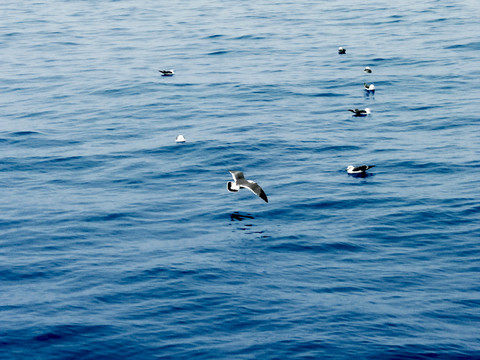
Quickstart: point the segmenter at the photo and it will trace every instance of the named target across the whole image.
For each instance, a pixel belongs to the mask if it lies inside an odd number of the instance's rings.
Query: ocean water
[[[0,5],[0,155],[0,359],[470,359],[480,359],[480,80],[479,2],[475,1],[320,1],[183,1],[3,0]],[[240,170],[263,187],[269,198],[268,204],[248,191],[227,193],[228,170]],[[344,169],[349,165],[376,164],[366,177],[350,177]],[[372,115],[356,119],[347,109],[371,107]],[[365,94],[363,82],[375,83],[376,94]],[[158,70],[174,68],[174,77],[162,77]],[[185,135],[187,143],[175,144],[177,134]],[[336,52],[340,45],[348,50],[344,56]],[[365,65],[374,69],[372,74],[363,73]]]

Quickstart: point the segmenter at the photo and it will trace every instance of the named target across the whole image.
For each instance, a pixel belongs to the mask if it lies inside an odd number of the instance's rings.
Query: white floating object
[[[186,141],[185,137],[182,135],[178,135],[176,138],[176,142],[179,143],[185,143]]]
[[[364,87],[366,91],[373,92],[375,91],[375,87],[374,84],[370,84],[364,83]]]

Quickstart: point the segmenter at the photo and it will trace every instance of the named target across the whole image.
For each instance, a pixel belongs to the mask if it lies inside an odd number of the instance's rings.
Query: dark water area
[[[480,119],[479,6],[475,1],[373,2],[358,4],[343,0],[324,2],[233,2],[211,1],[187,2],[59,0],[29,2],[8,0],[1,3],[0,160],[0,359],[421,359],[480,359]],[[228,170],[238,170],[262,186],[268,197],[268,204],[247,190],[229,194],[225,185],[232,180]],[[345,171],[348,165],[376,164],[365,176],[351,176]],[[355,118],[348,109],[371,108],[369,116]],[[160,76],[159,69],[175,69],[175,76]],[[366,93],[363,83],[374,83],[375,93]],[[184,134],[186,143],[175,143],[177,134]]]

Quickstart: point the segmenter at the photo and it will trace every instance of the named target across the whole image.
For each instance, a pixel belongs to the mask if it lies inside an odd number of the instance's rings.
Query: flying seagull
[[[363,117],[369,115],[371,113],[370,108],[366,108],[363,110],[364,109],[359,109],[355,108],[357,109],[349,109],[347,110],[353,113],[355,113],[351,116],[359,117]]]
[[[365,165],[354,167],[353,165],[349,165],[346,169],[349,174],[364,174],[366,171],[367,170],[375,166],[376,165]]]
[[[172,69],[168,70],[160,70],[158,71],[164,75],[162,76],[173,76],[174,74],[174,70]]]
[[[370,84],[364,83],[364,87],[366,91],[373,92],[375,91],[375,87],[374,84]]]
[[[345,49],[341,47],[339,47],[338,52],[340,54],[346,54],[346,49]]]
[[[372,73],[372,69],[371,68],[367,66],[366,68],[365,66],[364,72],[368,73]]]
[[[242,188],[247,188],[266,202],[268,203],[268,199],[265,193],[261,187],[256,183],[250,180],[246,180],[242,171],[229,171],[232,175],[234,182],[227,182],[227,190],[230,192],[238,192]]]

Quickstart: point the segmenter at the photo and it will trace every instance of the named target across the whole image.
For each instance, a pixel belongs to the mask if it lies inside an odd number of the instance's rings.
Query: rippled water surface
[[[480,359],[480,123],[479,6],[476,1],[372,1],[359,4],[352,1],[182,1],[4,0],[0,5],[0,110],[0,316],[0,359],[411,359]],[[263,187],[270,200],[267,204],[247,190],[227,193],[228,170],[240,170]],[[344,169],[349,165],[376,164],[365,177],[349,176]],[[373,112],[367,117],[352,117],[348,109],[369,107]],[[376,84],[374,95],[363,91],[363,82]],[[173,68],[176,75],[164,78],[157,70]],[[187,143],[175,144],[177,134],[185,135]],[[348,50],[344,56],[336,52],[340,45]],[[363,73],[365,65],[374,69],[372,74]]]

